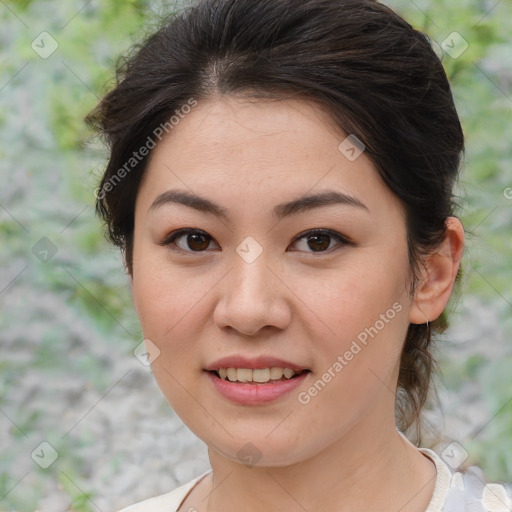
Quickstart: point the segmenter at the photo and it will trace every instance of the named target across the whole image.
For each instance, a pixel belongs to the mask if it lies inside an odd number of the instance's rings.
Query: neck
[[[332,512],[343,510],[422,512],[427,508],[433,493],[436,472],[434,465],[397,431],[393,421],[386,426],[375,424],[359,424],[326,449],[303,461],[284,466],[247,466],[227,459],[210,449],[209,453],[213,479],[204,501],[207,511],[228,511],[243,510],[248,512],[264,510],[270,512],[286,510],[290,512],[315,511]]]

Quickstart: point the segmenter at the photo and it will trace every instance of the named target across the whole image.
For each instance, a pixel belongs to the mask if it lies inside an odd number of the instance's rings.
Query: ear
[[[460,221],[454,217],[448,217],[446,221],[446,230],[444,239],[440,247],[433,253],[427,256],[422,274],[420,278],[409,314],[410,323],[421,324],[435,320],[441,315],[451,295],[464,250],[464,229]]]

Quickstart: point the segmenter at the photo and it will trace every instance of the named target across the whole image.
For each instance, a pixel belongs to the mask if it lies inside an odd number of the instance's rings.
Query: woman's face
[[[225,96],[218,100],[198,103],[155,148],[137,196],[133,258],[133,299],[152,358],[152,369],[164,396],[182,419],[211,449],[234,461],[252,461],[261,465],[285,465],[308,459],[354,432],[376,432],[385,425],[394,428],[394,407],[399,358],[408,324],[411,301],[408,294],[409,274],[405,221],[398,201],[381,180],[368,157],[344,135],[338,135],[319,108],[302,101],[249,101]],[[226,368],[231,379],[273,380],[267,384],[225,381],[209,370]],[[288,372],[267,368],[294,368],[299,375],[287,380]]]

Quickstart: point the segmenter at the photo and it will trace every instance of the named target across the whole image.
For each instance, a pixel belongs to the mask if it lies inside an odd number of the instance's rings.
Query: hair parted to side
[[[112,179],[157,130],[188,103],[222,95],[238,95],[249,98],[300,99],[313,102],[326,112],[343,134],[353,134],[364,143],[366,153],[387,185],[401,201],[406,217],[412,295],[424,256],[439,246],[445,233],[445,220],[454,213],[452,190],[457,176],[464,143],[463,134],[445,72],[426,35],[414,29],[388,7],[370,0],[201,0],[166,20],[117,70],[117,84],[87,117],[87,122],[104,136],[110,148],[110,158],[101,182],[96,208],[106,223],[111,241],[122,249],[131,274],[135,199],[149,156],[139,157],[114,185]],[[436,322],[409,326],[402,354],[396,402],[397,426],[405,432],[415,425],[419,439],[420,414],[426,400],[435,363],[430,351],[432,335],[445,329],[444,313]]]

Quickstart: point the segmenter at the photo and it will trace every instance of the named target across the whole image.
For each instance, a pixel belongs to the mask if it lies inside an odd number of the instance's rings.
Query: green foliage
[[[512,475],[512,461],[510,456],[512,449],[512,379],[510,371],[512,364],[512,355],[504,358],[482,368],[478,376],[478,381],[482,384],[489,412],[489,420],[482,425],[481,429],[467,445],[472,456],[476,458],[483,467],[487,468],[487,477],[496,481],[503,479],[508,475]]]
[[[77,486],[75,482],[80,480],[77,474],[71,470],[68,470],[59,474],[59,482],[68,496],[70,496],[71,502],[69,509],[70,512],[95,512],[97,509],[93,501],[94,497],[94,493],[84,492]]]

